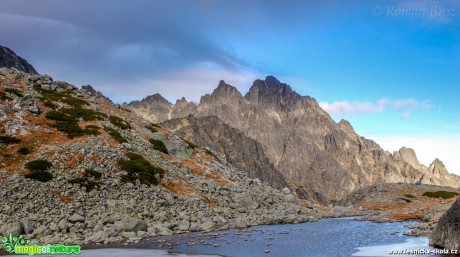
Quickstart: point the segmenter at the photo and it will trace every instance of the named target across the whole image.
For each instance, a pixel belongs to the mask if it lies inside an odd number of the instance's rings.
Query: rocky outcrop
[[[286,84],[280,82],[271,75],[264,80],[256,80],[246,95],[241,95],[236,88],[221,81],[213,92],[202,97],[199,104],[195,105],[182,100],[175,104],[162,100],[158,94],[130,104],[134,111],[141,116],[153,122],[163,122],[170,119],[187,117],[190,113],[197,118],[215,116],[224,123],[260,144],[268,162],[267,167],[272,166],[281,173],[284,179],[298,196],[313,198],[320,201],[341,199],[354,190],[373,185],[379,182],[388,183],[404,182],[409,183],[422,183],[458,187],[460,183],[459,177],[441,171],[439,163],[431,170],[419,164],[415,154],[412,149],[404,148],[399,152],[392,154],[383,150],[378,144],[357,134],[349,122],[343,120],[337,123],[322,109],[314,98],[299,95]],[[203,145],[214,146],[220,155],[225,156],[225,147],[217,147],[213,141],[205,141],[205,136],[201,136],[202,130],[193,131],[188,128],[177,128],[175,123],[165,124],[166,127],[180,133],[184,129],[191,138],[201,138]],[[258,173],[254,171],[255,166],[250,164],[252,160],[246,160],[238,166],[247,169],[252,176]],[[243,148],[244,142],[235,143],[231,148]],[[208,140],[216,140],[216,137],[207,137]],[[273,169],[263,172],[271,173]],[[260,152],[251,156],[263,154]]]
[[[91,85],[83,85],[81,88],[83,92],[85,92],[90,95],[97,98],[102,98],[112,103],[112,101],[107,97],[103,95],[100,91],[96,91]]]
[[[266,182],[279,190],[288,186],[284,178],[274,166],[270,162],[267,158],[261,145],[255,140],[246,136],[238,130],[229,126],[221,121],[216,116],[196,117],[189,115],[188,117],[169,120],[160,124],[182,138],[186,138],[198,145],[210,148],[221,154],[220,158],[243,170],[247,170],[250,177],[259,178],[262,182]]]
[[[32,65],[29,64],[26,60],[21,57],[17,55],[10,49],[6,47],[2,46],[0,46],[0,67],[13,68],[17,69],[17,70],[32,74],[38,74],[37,72]]]
[[[417,158],[415,151],[412,149],[404,147],[402,147],[399,151],[400,156],[402,160],[402,161],[406,162],[411,165],[415,168],[421,168],[421,166]]]
[[[451,207],[441,218],[438,223],[438,224],[434,230],[430,239],[430,243],[431,245],[449,250],[455,250],[460,251],[460,197]]]

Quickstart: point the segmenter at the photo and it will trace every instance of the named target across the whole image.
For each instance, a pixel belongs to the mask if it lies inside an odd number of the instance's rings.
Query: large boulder
[[[450,250],[460,250],[460,197],[457,200],[446,213],[442,216],[433,232],[431,237],[430,244],[434,246],[444,248]]]
[[[118,232],[124,231],[125,232],[130,232],[147,231],[147,226],[145,222],[139,219],[128,217],[124,217],[121,221],[116,221],[114,225],[117,229]]]
[[[252,196],[250,194],[246,193],[239,193],[234,196],[233,200],[242,207],[248,210],[255,209],[259,208],[260,204],[254,200]]]

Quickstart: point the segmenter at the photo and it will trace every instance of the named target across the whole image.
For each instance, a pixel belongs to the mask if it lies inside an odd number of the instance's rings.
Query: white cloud
[[[356,101],[351,103],[347,101],[341,101],[332,103],[324,102],[320,102],[320,106],[326,111],[330,114],[335,115],[351,115],[351,116],[381,112],[384,110],[384,106],[388,100],[382,99],[376,103],[368,102],[369,101],[363,102]]]
[[[325,102],[320,102],[320,106],[327,112],[332,115],[345,116],[352,116],[370,114],[383,112],[387,106],[391,107],[392,111],[399,112],[401,113],[400,118],[402,120],[409,118],[411,111],[417,109],[426,110],[434,108],[434,106],[429,100],[419,101],[413,98],[394,100],[383,98],[375,102],[371,102],[367,101],[363,102],[357,101],[353,102],[345,101],[340,101],[331,103]]]
[[[435,135],[401,136],[365,135],[378,143],[382,148],[391,152],[399,150],[403,146],[405,146],[414,149],[417,155],[419,162],[427,166],[436,158],[440,159],[443,162],[450,173],[454,173],[460,176],[460,163],[458,160],[458,153],[460,153],[460,134],[458,135],[447,135],[443,136]]]
[[[153,78],[146,78],[136,81],[131,81],[129,85],[123,82],[124,86],[111,84],[105,87],[103,85],[96,88],[116,102],[124,101],[139,100],[149,95],[158,93],[173,103],[178,99],[185,97],[189,101],[199,102],[200,98],[205,94],[210,94],[217,87],[220,80],[224,80],[227,83],[237,88],[243,94],[247,91],[255,79],[260,78],[260,74],[251,71],[233,70],[223,68],[211,63],[201,63],[201,64],[179,70],[175,70]]]

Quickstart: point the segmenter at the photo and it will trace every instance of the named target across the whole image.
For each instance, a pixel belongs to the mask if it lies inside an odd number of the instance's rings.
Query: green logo
[[[33,255],[38,254],[67,254],[65,255],[72,254],[80,254],[81,250],[81,246],[77,245],[50,245],[52,244],[40,245],[35,244],[33,245],[29,245],[30,241],[26,239],[21,235],[17,237],[13,236],[10,232],[9,236],[4,236],[0,239],[3,246],[8,253]]]
[[[21,234],[19,237],[17,237],[13,236],[11,232],[9,235],[10,236],[5,236],[1,238],[2,245],[3,245],[5,249],[8,253],[12,253],[15,251],[15,247],[18,246],[25,246],[29,244],[30,240],[25,239]]]

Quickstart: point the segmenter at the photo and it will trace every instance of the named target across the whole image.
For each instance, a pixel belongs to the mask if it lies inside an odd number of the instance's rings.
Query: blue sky
[[[314,96],[335,120],[348,119],[359,134],[375,140],[385,149],[393,151],[404,145],[415,149],[422,163],[427,165],[435,158],[440,158],[451,172],[460,173],[460,164],[457,160],[460,152],[460,20],[460,1],[436,1],[414,0],[392,1],[294,1],[289,3],[278,1],[145,1],[93,1],[43,0],[39,1],[3,0],[0,15],[0,44],[11,48],[31,62],[40,73],[48,73],[56,79],[65,80],[78,86],[90,84],[117,102],[128,102],[158,92],[173,102],[184,95],[188,100],[198,101],[200,96],[213,90],[221,79],[239,88],[244,94],[255,79],[273,75],[292,86],[299,94]]]

